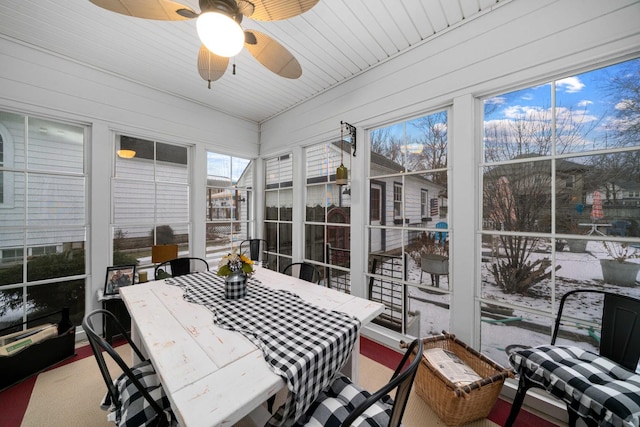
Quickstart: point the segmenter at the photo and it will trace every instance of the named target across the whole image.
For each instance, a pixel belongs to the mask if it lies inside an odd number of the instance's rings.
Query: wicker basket
[[[443,335],[423,339],[424,349],[439,348],[453,352],[479,375],[483,378],[466,386],[457,386],[432,367],[423,355],[414,383],[414,388],[419,396],[425,401],[444,423],[450,426],[458,426],[462,424],[487,417],[501,391],[505,378],[514,376],[512,370],[504,368],[485,356],[468,346],[453,335],[443,331]],[[406,348],[409,344],[402,342],[401,347]]]

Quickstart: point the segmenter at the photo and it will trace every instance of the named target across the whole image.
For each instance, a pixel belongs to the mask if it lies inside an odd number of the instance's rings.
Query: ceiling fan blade
[[[174,21],[189,19],[198,15],[190,8],[182,4],[168,0],[88,0],[97,6],[107,10],[129,16],[148,19],[161,20],[169,20]]]
[[[239,11],[244,15],[254,20],[265,21],[273,21],[286,19],[297,16],[307,11],[317,4],[320,0],[253,0],[249,1],[245,0],[237,0]]]
[[[288,50],[272,38],[260,32],[253,30],[245,31],[245,46],[257,61],[273,72],[285,78],[296,79],[302,75],[302,70],[300,64]],[[255,37],[255,44],[247,42]],[[252,37],[246,34],[250,33]]]
[[[202,44],[198,56],[198,70],[201,77],[209,83],[209,89],[211,82],[216,80],[223,76],[228,66],[229,58],[216,55],[211,52]]]

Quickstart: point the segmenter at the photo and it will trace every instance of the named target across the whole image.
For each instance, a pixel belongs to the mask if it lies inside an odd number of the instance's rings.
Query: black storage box
[[[10,356],[0,356],[0,391],[5,389],[66,359],[75,355],[75,326],[71,326],[62,327],[67,330],[59,335],[34,344]],[[68,310],[64,310],[47,315],[48,316],[58,313],[63,313],[63,318],[59,325],[70,324],[68,317]],[[36,320],[32,319],[30,323]]]

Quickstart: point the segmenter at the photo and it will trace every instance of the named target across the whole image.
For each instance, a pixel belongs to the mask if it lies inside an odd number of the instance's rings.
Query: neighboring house
[[[370,206],[370,224],[374,226],[401,226],[404,218],[404,225],[411,227],[433,228],[437,222],[446,218],[448,206],[445,187],[434,183],[420,174],[406,175],[403,183],[400,177],[383,177],[404,170],[401,165],[379,154],[372,152],[371,157]],[[402,233],[386,228],[371,229],[370,252],[391,252],[402,247]]]
[[[16,231],[3,233],[0,245],[0,265],[18,263],[22,262],[26,246],[27,257],[61,252],[68,249],[84,247],[85,237],[85,210],[84,206],[86,181],[82,170],[76,165],[81,165],[84,152],[83,141],[75,138],[78,128],[68,131],[63,124],[55,124],[59,127],[54,129],[52,123],[36,119],[30,120],[31,130],[28,136],[28,167],[31,172],[27,190],[27,182],[25,172],[25,134],[24,117],[5,113],[0,119],[0,163],[8,170],[0,172],[0,216],[3,228]],[[51,205],[51,199],[63,194],[66,201],[62,206]],[[41,171],[50,171],[62,173],[54,177],[37,173]],[[26,220],[30,225],[25,246],[25,233],[23,232]],[[57,227],[50,229],[53,220]],[[61,223],[69,227],[60,227]]]
[[[483,177],[483,184],[485,193],[483,211],[483,223],[485,228],[509,230],[516,229],[531,231],[550,228],[551,184],[551,165],[549,161],[532,154],[514,157],[514,160],[532,157],[536,161],[498,165],[486,171]],[[588,166],[559,158],[555,164],[556,171],[555,180],[555,211],[557,221],[573,218],[587,203],[585,190],[585,175],[588,170]]]

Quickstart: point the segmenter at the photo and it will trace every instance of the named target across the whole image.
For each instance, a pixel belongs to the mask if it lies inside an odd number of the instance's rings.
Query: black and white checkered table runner
[[[358,335],[361,321],[344,313],[327,310],[306,302],[296,295],[288,291],[271,289],[262,285],[255,278],[249,278],[246,298],[236,300],[224,299],[224,280],[214,272],[204,272],[167,279],[166,283],[180,286],[184,291],[184,300],[203,305],[213,312],[215,324],[223,328],[240,332],[258,346],[274,372],[285,379],[289,392],[284,411],[274,416],[267,425],[290,425],[306,411],[323,389],[327,387],[349,358]]]

